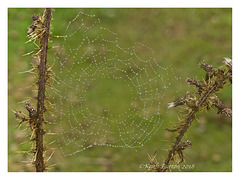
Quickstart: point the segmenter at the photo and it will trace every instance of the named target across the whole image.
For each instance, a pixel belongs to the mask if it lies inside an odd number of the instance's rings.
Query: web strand
[[[55,54],[52,67],[54,79],[53,87],[50,92],[55,109],[54,118],[59,127],[59,131],[58,146],[65,156],[70,156],[96,146],[106,146],[118,148],[137,148],[142,147],[161,126],[163,121],[161,111],[162,107],[161,102],[165,97],[167,88],[171,85],[168,78],[169,68],[162,67],[156,59],[151,48],[139,42],[137,42],[130,47],[124,48],[119,45],[118,35],[106,27],[102,27],[100,19],[81,11],[67,25],[62,47]]]

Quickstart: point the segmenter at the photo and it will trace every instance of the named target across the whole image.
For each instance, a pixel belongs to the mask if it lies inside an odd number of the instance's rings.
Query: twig
[[[46,110],[45,105],[44,107],[45,93],[45,85],[47,81],[47,57],[48,43],[50,26],[51,16],[51,8],[46,8],[45,14],[45,18],[44,23],[45,31],[41,40],[41,50],[40,63],[38,68],[39,72],[38,88],[37,105],[37,115],[38,119],[36,123],[36,129],[35,133],[36,143],[36,154],[37,152],[35,164],[36,170],[38,172],[43,172],[45,169],[45,165],[43,153],[44,153],[43,138],[44,133],[43,126],[44,119],[43,115]]]
[[[29,152],[33,153],[33,157],[32,162],[35,166],[36,172],[42,172],[46,171],[46,165],[45,156],[46,148],[44,145],[43,136],[46,134],[43,128],[44,118],[44,113],[46,112],[46,108],[44,104],[46,99],[45,92],[46,86],[48,82],[50,70],[47,65],[47,57],[49,34],[50,29],[51,13],[51,8],[46,8],[44,12],[45,13],[43,17],[40,15],[32,15],[33,22],[28,31],[28,35],[31,39],[27,42],[33,42],[37,47],[38,53],[33,54],[39,58],[39,64],[33,68],[38,76],[37,82],[38,92],[36,99],[37,101],[37,107],[36,111],[34,107],[31,103],[27,102],[25,106],[28,112],[28,116],[21,113],[21,111],[14,111],[16,118],[21,120],[19,124],[20,126],[23,122],[27,122],[27,128],[31,129],[30,140],[32,143],[32,150]],[[35,43],[36,39],[40,43],[40,47]]]
[[[187,80],[188,83],[197,87],[198,89],[197,95],[193,99],[188,92],[185,97],[178,98],[173,102],[169,104],[169,109],[181,105],[185,105],[188,111],[188,112],[184,120],[181,121],[179,125],[177,125],[174,129],[170,129],[166,128],[167,131],[173,132],[177,131],[178,133],[175,139],[176,139],[172,147],[169,149],[168,154],[164,162],[160,167],[159,165],[154,169],[160,172],[164,172],[168,170],[170,162],[174,160],[174,157],[177,151],[177,153],[181,159],[179,163],[183,162],[183,151],[186,147],[190,147],[192,144],[190,140],[185,142],[181,140],[195,118],[197,113],[203,109],[209,109],[213,105],[218,109],[218,113],[222,113],[228,116],[232,115],[231,109],[225,107],[223,103],[219,99],[216,94],[220,89],[222,89],[227,82],[231,83],[232,75],[232,63],[231,59],[225,58],[224,64],[228,67],[224,69],[221,68],[215,69],[209,64],[205,63],[201,63],[201,67],[206,71],[205,81],[199,81],[189,78]]]

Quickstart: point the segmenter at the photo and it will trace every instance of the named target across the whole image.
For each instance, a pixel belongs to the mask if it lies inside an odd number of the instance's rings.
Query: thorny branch
[[[36,160],[35,164],[37,173],[38,172],[43,172],[45,169],[44,154],[43,156],[44,151],[43,140],[43,136],[45,133],[43,129],[43,125],[44,119],[43,115],[46,110],[45,105],[44,107],[45,93],[45,85],[47,81],[47,67],[46,63],[47,61],[47,57],[48,43],[50,26],[51,14],[51,8],[46,8],[44,24],[45,29],[45,33],[44,33],[40,43],[41,45],[41,52],[39,68],[39,79],[37,83],[38,85],[37,107],[37,114],[38,120],[36,123],[36,134],[35,132],[36,138]]]
[[[188,147],[192,147],[192,142],[188,140],[186,141],[181,141],[184,135],[190,126],[192,122],[196,119],[196,114],[200,111],[205,109],[208,110],[213,106],[214,106],[218,109],[217,113],[221,113],[227,116],[232,116],[232,111],[224,105],[222,101],[217,97],[216,93],[221,89],[228,83],[232,84],[232,60],[228,58],[225,58],[225,67],[219,68],[215,68],[211,65],[206,63],[201,63],[200,65],[206,72],[205,81],[199,81],[192,78],[188,78],[187,81],[190,85],[193,85],[197,87],[197,92],[195,96],[191,96],[189,92],[186,93],[185,97],[180,97],[171,103],[170,102],[168,108],[178,107],[176,106],[184,105],[188,112],[184,119],[177,125],[172,129],[165,128],[171,132],[177,132],[178,134],[175,139],[175,142],[169,150],[166,158],[164,162],[161,166],[158,164],[153,165],[151,170],[162,172],[169,170],[169,166],[171,161],[173,161],[177,153],[180,159],[178,164],[184,161],[183,158],[183,150]]]
[[[39,63],[35,69],[38,71],[38,79],[36,84],[38,88],[37,101],[37,110],[34,109],[33,105],[27,102],[25,107],[30,114],[27,116],[22,114],[21,111],[16,111],[15,114],[16,118],[21,119],[20,124],[27,122],[30,129],[32,133],[30,139],[31,141],[35,142],[35,147],[31,151],[34,157],[32,162],[35,166],[37,172],[42,172],[46,171],[45,159],[44,159],[46,147],[44,147],[43,138],[45,132],[43,128],[44,118],[43,114],[46,112],[46,108],[44,104],[44,100],[46,99],[45,95],[45,91],[46,85],[48,81],[49,75],[49,69],[47,65],[47,58],[48,44],[50,27],[51,15],[51,8],[46,8],[44,12],[45,12],[44,16],[38,15],[33,15],[32,17],[33,21],[32,25],[28,28],[28,35],[31,39],[27,42],[32,42],[39,46],[35,43],[36,39],[40,44],[38,53],[34,54],[39,58]],[[34,133],[34,138],[33,136]]]

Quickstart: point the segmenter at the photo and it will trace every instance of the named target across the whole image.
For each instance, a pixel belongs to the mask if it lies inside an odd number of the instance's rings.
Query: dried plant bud
[[[223,114],[227,116],[232,116],[232,110],[231,109],[226,107],[223,103],[222,101],[221,101],[217,98],[216,97],[213,101],[213,102],[215,106],[218,110],[217,114],[218,113],[219,115],[219,113]]]
[[[195,78],[187,78],[187,80],[186,80],[190,85],[194,85],[199,88],[203,88],[205,85],[203,81],[199,81],[194,79]]]
[[[42,20],[42,16],[40,15],[33,15],[32,18],[33,21],[32,24],[28,29],[28,35],[31,35],[34,31],[35,33],[36,28],[40,26],[41,28]]]
[[[179,143],[176,149],[177,150],[183,150],[187,148],[192,146],[192,142],[188,140],[187,141],[183,141]]]
[[[42,16],[38,14],[37,15],[33,15],[32,18],[33,21],[39,20],[38,19]]]
[[[215,70],[211,64],[205,63],[204,62],[200,64],[200,67],[204,69],[206,72],[205,81],[208,82],[209,80],[210,79],[214,76]]]
[[[223,114],[225,114],[225,116],[232,116],[232,110],[229,108],[224,108],[222,111]]]
[[[176,99],[172,102],[170,103],[168,103],[168,109],[170,109],[177,106],[182,105],[184,105],[186,101],[184,97],[180,97]]]
[[[32,103],[31,105],[28,101],[25,106],[25,107],[28,111],[29,113],[29,117],[33,119],[35,119],[37,115],[37,113],[35,109],[33,108]]]
[[[31,26],[28,28],[28,33],[27,31],[28,35],[31,35],[35,30],[37,26],[35,25],[38,24],[34,21],[36,21],[42,16],[38,15],[33,15],[32,18],[33,22]]]
[[[182,151],[187,148],[192,146],[192,142],[188,140],[187,141],[183,141],[178,144],[176,148],[176,151],[180,159],[179,163],[182,163],[184,160],[183,156],[183,152]],[[174,159],[174,157],[175,153],[174,152],[172,159]]]
[[[186,103],[187,107],[191,108],[192,109],[196,108],[197,107],[197,103],[196,99],[192,98],[191,98],[189,99],[188,99]]]
[[[31,25],[29,28],[27,33],[29,34],[27,35],[30,35],[35,31],[36,27],[35,25]]]
[[[207,72],[212,72],[214,70],[212,65],[207,63],[202,62],[200,65],[201,69],[202,68]]]
[[[29,35],[33,33],[33,29],[31,28],[29,28],[27,34]]]
[[[175,107],[174,102],[170,103],[168,103],[168,109],[170,109],[174,107]]]
[[[232,60],[229,58],[225,57],[224,60],[225,65],[231,70],[232,70]]]

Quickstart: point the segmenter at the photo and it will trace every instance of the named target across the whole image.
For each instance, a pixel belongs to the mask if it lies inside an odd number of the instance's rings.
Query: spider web
[[[61,48],[56,49],[52,65],[53,77],[55,80],[52,85],[51,92],[51,101],[54,105],[54,121],[59,124],[58,135],[58,145],[64,156],[69,156],[80,152],[95,146],[103,146],[129,148],[137,148],[142,147],[161,126],[163,121],[161,109],[167,107],[160,102],[165,98],[166,92],[170,85],[168,75],[172,70],[168,68],[160,66],[158,60],[154,57],[154,53],[151,48],[141,43],[135,42],[131,47],[120,47],[119,42],[118,35],[107,28],[102,26],[100,19],[90,14],[80,11],[67,25],[63,42],[60,44]]]

